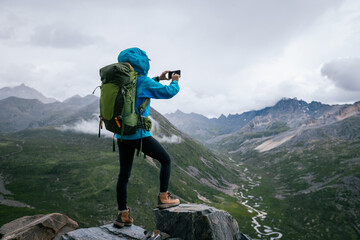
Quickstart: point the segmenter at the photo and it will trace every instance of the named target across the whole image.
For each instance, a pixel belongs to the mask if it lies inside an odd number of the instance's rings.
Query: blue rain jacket
[[[165,99],[170,99],[178,93],[180,89],[177,81],[172,81],[168,86],[160,83],[151,78],[147,77],[148,72],[150,68],[149,59],[145,51],[138,48],[130,48],[120,52],[118,58],[118,62],[127,62],[131,64],[137,73],[141,75],[137,79],[137,84],[135,106],[135,110],[138,114],[138,109],[144,102],[146,98]],[[142,130],[139,129],[135,134],[129,135],[124,135],[122,139],[129,140],[133,140],[138,139],[151,136],[150,131]],[[151,100],[148,105],[141,115],[145,117],[149,117],[150,107]],[[114,136],[119,139],[122,136],[117,134]]]

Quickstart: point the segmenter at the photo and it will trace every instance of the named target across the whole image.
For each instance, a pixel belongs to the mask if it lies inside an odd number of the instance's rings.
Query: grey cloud
[[[280,0],[275,3],[272,1],[266,1],[257,0],[253,1],[232,1],[231,3],[222,1],[210,1],[205,5],[191,2],[191,5],[184,5],[182,1],[179,7],[183,7],[185,12],[191,12],[190,16],[194,32],[198,32],[201,28],[201,33],[207,41],[226,42],[232,46],[243,46],[244,50],[248,48],[266,48],[268,47],[273,48],[275,44],[280,47],[291,37],[295,36],[308,28],[308,26],[330,9],[337,7],[343,1],[333,0],[305,1],[294,1]]]
[[[15,38],[16,36],[16,30],[20,28],[25,24],[20,17],[12,12],[7,12],[5,9],[5,12],[2,8],[0,11],[0,39],[7,40],[11,40]]]
[[[339,87],[345,90],[352,91],[360,91],[360,58],[343,58],[341,59],[336,59],[330,62],[324,64],[321,70],[321,74],[329,79],[335,83]]]
[[[0,39],[11,39],[11,38],[14,34],[14,30],[12,28],[8,27],[5,28],[1,29],[0,30]]]
[[[45,46],[57,48],[76,48],[81,47],[95,43],[98,39],[94,37],[89,36],[83,33],[79,29],[60,23],[56,23],[58,24],[45,25],[37,27],[34,32],[30,40],[31,43],[37,45],[41,46]]]

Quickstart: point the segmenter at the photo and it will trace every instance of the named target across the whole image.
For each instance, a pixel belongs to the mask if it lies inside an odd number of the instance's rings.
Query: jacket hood
[[[147,76],[148,72],[150,68],[149,59],[145,51],[142,50],[138,48],[128,48],[128,49],[121,51],[118,57],[118,62],[126,62],[130,63],[137,73],[141,75]]]

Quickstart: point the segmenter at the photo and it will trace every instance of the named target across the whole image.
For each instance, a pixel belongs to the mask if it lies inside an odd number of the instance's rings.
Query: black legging
[[[127,185],[131,172],[134,157],[135,149],[140,149],[140,139],[135,140],[129,140],[117,141],[119,150],[120,166],[120,172],[118,177],[117,186],[117,194],[118,210],[125,210],[127,207]],[[142,139],[142,152],[151,157],[157,160],[161,163],[160,178],[160,192],[166,192],[168,188],[169,181],[171,169],[171,159],[169,155],[166,151],[157,140],[152,137],[147,137]]]

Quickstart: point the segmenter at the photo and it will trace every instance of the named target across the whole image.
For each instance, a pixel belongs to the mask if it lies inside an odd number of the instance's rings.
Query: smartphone
[[[168,78],[171,79],[172,77],[173,72],[175,74],[177,74],[181,76],[181,70],[177,70],[173,71],[170,71],[168,74]]]

